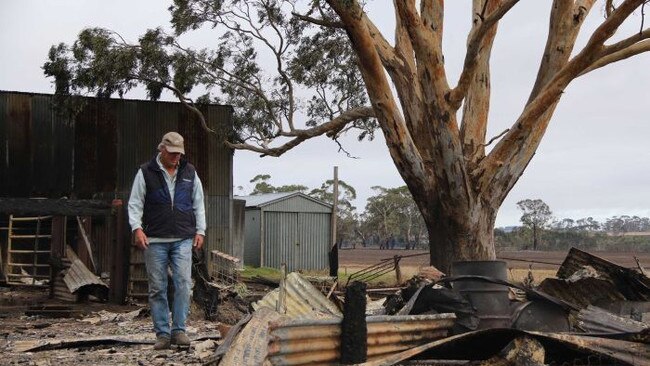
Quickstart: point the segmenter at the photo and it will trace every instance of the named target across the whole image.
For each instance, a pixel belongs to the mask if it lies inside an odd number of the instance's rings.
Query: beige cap
[[[184,145],[184,141],[183,137],[179,134],[175,132],[167,132],[163,137],[160,144],[159,143],[159,148],[165,147],[166,150],[171,153],[178,153],[185,154]]]

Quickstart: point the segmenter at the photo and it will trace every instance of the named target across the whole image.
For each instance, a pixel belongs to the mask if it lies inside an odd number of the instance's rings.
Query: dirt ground
[[[146,304],[116,305],[91,301],[80,304],[65,303],[49,298],[48,288],[10,287],[0,287],[0,365],[76,366],[81,365],[202,365],[220,343],[231,325],[235,324],[248,310],[248,302],[255,301],[270,289],[254,283],[244,291],[243,298],[230,294],[220,303],[216,321],[206,321],[202,311],[194,302],[187,324],[187,333],[193,341],[189,349],[174,348],[163,351],[153,351],[155,337],[150,316]],[[134,344],[106,341],[90,345],[78,345],[63,349],[24,351],[28,347],[53,341],[70,340],[88,340],[94,337],[113,337],[146,342],[142,344]],[[41,315],[25,312],[31,307],[40,307],[44,305],[65,307],[71,311],[64,317],[53,317],[61,314]],[[134,318],[127,315],[139,310],[140,314]]]
[[[339,250],[339,265],[341,268],[346,267],[364,267],[377,263],[383,259],[390,258],[396,255],[405,256],[406,258],[401,259],[400,264],[406,267],[419,267],[428,266],[429,260],[427,251],[363,249],[343,249]],[[497,253],[498,258],[506,260],[508,268],[520,269],[529,269],[529,264],[533,264],[534,269],[558,269],[569,251],[506,251]],[[625,267],[637,267],[634,256],[638,257],[641,263],[645,268],[650,268],[650,253],[593,252],[589,251],[590,253],[608,260]]]
[[[57,302],[48,298],[48,288],[35,289],[0,287],[0,365],[51,365],[64,366],[97,365],[202,365],[207,355],[212,354],[221,340],[215,337],[218,331],[223,337],[229,328],[248,311],[248,303],[258,299],[271,289],[259,284],[250,284],[240,290],[238,296],[232,293],[220,304],[216,321],[205,321],[200,309],[194,306],[187,324],[189,337],[203,339],[193,342],[192,348],[185,350],[176,348],[164,351],[153,351],[154,338],[150,317],[143,304],[121,306],[92,302],[82,304],[58,303],[60,305],[72,306],[73,313],[71,317],[58,318],[25,313],[29,306],[46,304],[55,306]],[[396,255],[407,256],[400,261],[406,278],[428,264],[428,253],[423,251],[358,249],[339,251],[341,270],[352,272]],[[526,272],[532,260],[534,269],[551,276],[566,256],[566,252],[503,252],[498,254],[500,258],[507,260],[511,275],[516,271]],[[110,343],[87,345],[79,345],[63,349],[34,351],[24,351],[26,345],[35,345],[37,341],[44,342],[68,339],[87,339],[101,336],[139,337],[149,342],[144,344]],[[643,266],[650,268],[650,253],[631,253],[595,252],[594,254],[626,267],[636,267],[634,256],[639,258]],[[122,315],[139,309],[145,310],[140,316],[123,320]]]

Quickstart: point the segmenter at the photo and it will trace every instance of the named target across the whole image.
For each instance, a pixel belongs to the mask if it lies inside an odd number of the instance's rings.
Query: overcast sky
[[[528,198],[545,200],[557,218],[579,218],[591,216],[599,220],[615,215],[633,215],[650,216],[650,152],[648,141],[650,135],[650,54],[644,54],[591,73],[573,82],[565,92],[544,139],[531,163],[500,209],[496,226],[517,225],[520,215],[515,202]],[[45,79],[41,69],[50,46],[59,42],[72,43],[82,28],[95,26],[113,29],[130,41],[134,41],[149,28],[160,26],[169,28],[169,1],[155,0],[0,0],[0,90],[50,93],[54,90],[50,80]],[[374,142],[357,143],[354,136],[342,139],[345,147],[357,160],[337,152],[337,144],[325,138],[309,141],[279,158],[259,158],[256,154],[239,151],[235,153],[234,172],[235,194],[242,185],[244,194],[252,189],[249,179],[260,173],[270,174],[274,185],[301,184],[314,188],[332,176],[333,166],[339,166],[339,177],[356,188],[359,196],[356,205],[362,210],[366,200],[372,193],[371,186],[397,187],[403,184],[389,156],[380,133]],[[550,1],[529,0],[519,3],[501,22],[492,57],[492,81],[493,93],[488,136],[492,137],[509,127],[520,113],[531,89],[545,42]],[[445,22],[445,56],[450,82],[455,83],[463,60],[465,40],[470,23],[469,0],[448,1]],[[390,2],[386,0],[369,0],[370,14],[388,39],[392,39],[393,14],[386,11]],[[577,45],[583,45],[587,37],[586,30],[592,30],[602,19],[602,5],[595,5]],[[189,45],[209,45],[216,37],[205,30],[184,40]],[[641,20],[637,13],[617,37],[628,36],[638,30]],[[126,97],[137,99],[144,98],[144,93],[137,90]]]

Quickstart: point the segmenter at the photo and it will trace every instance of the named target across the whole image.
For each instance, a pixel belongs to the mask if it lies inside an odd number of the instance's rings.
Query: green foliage
[[[378,193],[368,199],[365,212],[362,216],[362,230],[367,240],[373,235],[382,249],[387,244],[394,244],[395,240],[399,239],[404,242],[407,249],[413,249],[422,245],[422,239],[426,237],[427,229],[421,214],[414,201],[407,187],[403,186],[396,188],[387,188],[376,186],[372,188]]]
[[[309,188],[303,185],[294,184],[275,187],[269,183],[271,176],[267,174],[259,174],[249,181],[255,184],[254,190],[250,193],[254,195],[257,194],[275,193],[292,192],[300,192],[305,193]]]
[[[258,267],[244,266],[244,271],[240,272],[240,276],[245,279],[251,279],[256,277],[260,277],[268,279],[273,280],[279,281],[281,277],[281,273],[278,269],[266,267]]]
[[[317,1],[303,3],[302,9],[296,1],[284,0],[227,1],[219,0],[175,0],[169,8],[174,34],[167,34],[160,28],[147,30],[135,44],[129,44],[115,31],[98,28],[84,29],[71,46],[60,44],[52,47],[43,68],[45,75],[53,78],[57,94],[89,94],[106,97],[116,94],[121,97],[135,86],[144,86],[150,99],[159,100],[164,89],[170,89],[178,98],[193,102],[186,96],[199,86],[208,92],[199,98],[200,103],[221,103],[233,105],[235,109],[233,121],[236,134],[227,136],[232,143],[247,143],[265,148],[276,138],[300,136],[293,128],[301,128],[296,116],[307,115],[307,120],[301,122],[308,127],[331,121],[351,108],[368,105],[365,87],[356,65],[355,55],[343,29],[317,26],[293,16],[293,11],[308,14],[317,13],[325,20],[335,20],[335,14]],[[216,42],[208,48],[196,49],[185,47],[179,41],[181,36],[200,29],[213,31]],[[371,136],[377,122],[366,118],[354,121],[347,128],[360,128],[360,137]],[[334,131],[331,136],[335,138],[343,131]]]

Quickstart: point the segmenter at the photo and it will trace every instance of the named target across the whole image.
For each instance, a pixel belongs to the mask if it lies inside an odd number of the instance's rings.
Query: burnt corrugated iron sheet
[[[109,287],[95,275],[85,266],[80,259],[73,260],[71,265],[63,279],[70,292],[74,293],[75,292],[82,287],[91,285],[95,285],[107,288]]]
[[[615,315],[603,309],[593,306],[588,306],[588,307],[580,311],[577,316],[577,324],[579,328],[587,332],[594,333],[633,333],[642,331],[650,328],[650,325],[637,321]]]
[[[332,319],[305,319],[284,321],[270,325],[270,337],[268,359],[275,365],[300,365],[316,363],[321,364],[336,364],[340,358],[341,318]],[[369,361],[380,359],[392,354],[423,344],[446,337],[455,320],[455,314],[437,314],[429,315],[375,316],[370,316],[366,318],[367,325],[368,347],[367,353]]]
[[[286,311],[282,308],[281,312],[291,318],[312,315],[316,313],[341,317],[342,313],[336,305],[328,299],[315,287],[311,283],[296,272],[288,274],[284,285],[286,296],[284,300]],[[267,307],[276,310],[281,288],[276,288],[257,302],[253,304],[253,308],[257,310],[263,307]]]
[[[622,267],[597,256],[575,248],[571,248],[563,263],[558,270],[557,277],[563,279],[567,279],[577,272],[588,267],[592,268],[598,273],[599,277],[609,281],[615,285],[618,291],[625,296],[625,299],[633,301],[643,301],[650,300],[650,279],[633,270]]]
[[[645,365],[650,365],[650,348],[647,344],[621,340],[597,337],[567,334],[535,332],[501,328],[470,332],[438,340],[412,348],[396,354],[362,364],[364,366],[387,366],[397,364],[405,360],[412,359],[416,362],[421,358],[434,364],[438,360],[485,360],[497,354],[510,342],[515,338],[524,336],[536,339],[544,346],[546,353],[545,363],[554,364],[563,364],[567,365],[584,364],[596,364],[600,365],[619,364],[636,366]],[[579,361],[575,357],[582,357]]]
[[[625,296],[619,292],[616,286],[607,280],[603,280],[590,277],[571,282],[562,279],[552,278],[544,279],[539,285],[538,290],[567,302],[579,308],[583,308],[591,304],[607,301],[625,300]]]

